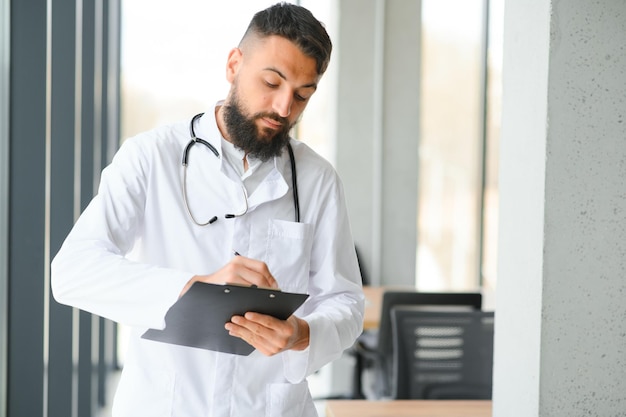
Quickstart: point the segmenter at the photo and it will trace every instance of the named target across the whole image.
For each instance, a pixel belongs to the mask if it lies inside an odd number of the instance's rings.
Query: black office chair
[[[481,293],[445,292],[440,293],[430,292],[402,291],[386,291],[383,295],[379,328],[377,331],[366,331],[358,339],[354,347],[354,353],[356,357],[356,362],[353,381],[353,398],[365,398],[363,383],[363,374],[366,369],[371,369],[374,377],[374,383],[369,393],[374,399],[383,398],[391,396],[391,384],[393,360],[391,309],[397,305],[411,305],[436,308],[444,307],[449,308],[463,308],[473,310],[480,310],[482,306],[482,297]]]
[[[481,311],[436,311],[420,309],[413,306],[395,306],[391,312],[393,327],[393,372],[392,397],[396,399],[491,399],[492,392],[493,347],[494,331],[494,313]]]

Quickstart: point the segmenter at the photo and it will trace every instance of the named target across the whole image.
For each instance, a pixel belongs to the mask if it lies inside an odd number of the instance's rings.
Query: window
[[[497,146],[499,135],[499,109],[501,61],[499,50],[501,40],[502,0],[423,0],[421,129],[419,152],[417,273],[417,287],[422,290],[475,290],[482,285],[495,283],[495,260],[497,212]]]
[[[194,115],[210,108],[216,101],[225,97],[229,87],[225,77],[225,68],[227,56],[231,48],[237,46],[253,14],[262,9],[276,3],[276,0],[239,0],[235,2],[209,2],[201,0],[181,0],[174,2],[163,0],[123,0],[122,5],[122,60],[121,64],[122,98],[121,135],[123,139],[165,123],[189,119]],[[332,162],[334,125],[334,109],[332,102],[334,87],[332,62],[309,104],[295,134]],[[299,2],[325,24],[332,39],[336,6],[331,0],[319,1],[308,0]]]

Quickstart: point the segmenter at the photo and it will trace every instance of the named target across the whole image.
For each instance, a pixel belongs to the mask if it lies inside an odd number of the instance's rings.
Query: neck
[[[243,160],[243,166],[244,172],[248,172],[247,171],[249,167],[249,166],[247,158],[247,154],[245,154]]]
[[[224,120],[223,113],[223,106],[217,106],[215,110],[215,115],[217,126],[221,134],[228,142],[232,143],[226,132],[227,132]],[[244,172],[248,171],[249,166],[247,158],[247,152],[243,159],[243,164]]]
[[[232,143],[227,132],[223,114],[223,106],[217,106],[215,109],[215,115],[217,126],[220,132],[220,133],[227,141]]]

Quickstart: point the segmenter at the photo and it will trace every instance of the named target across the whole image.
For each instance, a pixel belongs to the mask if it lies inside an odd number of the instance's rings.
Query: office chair
[[[392,398],[400,399],[491,399],[492,385],[494,324],[494,313],[481,311],[429,311],[409,306],[395,306],[391,312],[393,327],[393,371]]]
[[[446,293],[403,291],[385,291],[383,295],[379,330],[364,332],[356,341],[353,352],[356,357],[355,373],[353,377],[353,398],[365,398],[363,383],[363,374],[366,369],[372,369],[374,377],[374,383],[369,393],[375,399],[389,397],[391,393],[391,385],[393,358],[391,309],[397,305],[413,305],[425,308],[461,308],[473,310],[480,310],[482,306],[482,295],[478,293]]]

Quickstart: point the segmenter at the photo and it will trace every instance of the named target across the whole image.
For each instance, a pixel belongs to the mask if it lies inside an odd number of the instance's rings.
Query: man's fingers
[[[234,268],[234,273],[242,279],[250,283],[261,287],[278,288],[277,283],[264,262],[242,256],[235,256],[230,263]]]
[[[226,284],[255,285],[259,287],[272,288],[278,289],[277,282],[270,272],[267,266],[264,262],[240,256],[236,256],[219,270],[209,275],[196,275],[189,281],[181,293],[181,295],[185,293],[192,284],[197,281],[218,284]]]
[[[253,313],[246,313],[246,317],[238,316],[233,316],[230,322],[225,325],[231,336],[239,337],[254,347],[262,353],[269,356],[279,353],[287,348],[288,335],[284,334],[285,326],[284,322],[269,316]]]

